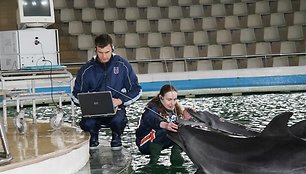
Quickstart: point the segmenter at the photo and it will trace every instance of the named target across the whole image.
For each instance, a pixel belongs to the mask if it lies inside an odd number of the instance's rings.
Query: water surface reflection
[[[238,122],[252,129],[261,130],[266,126],[273,117],[285,111],[289,111],[294,113],[289,122],[289,126],[299,121],[306,118],[306,93],[286,93],[282,94],[267,94],[255,95],[233,96],[219,96],[211,97],[189,98],[183,98],[178,101],[183,105],[192,107],[197,110],[201,111],[205,110],[210,111],[228,120]],[[170,150],[167,149],[163,151],[159,161],[161,165],[153,166],[146,165],[149,161],[149,157],[140,154],[135,143],[135,129],[137,128],[138,122],[144,107],[148,100],[139,100],[127,109],[127,114],[129,118],[129,122],[127,127],[124,132],[123,141],[124,146],[130,151],[133,157],[132,166],[136,173],[194,173],[196,170],[193,164],[185,153],[182,153],[186,161],[182,167],[175,167],[171,166],[169,158],[170,154]],[[48,117],[53,116],[54,108],[50,107],[38,107],[38,119],[48,119]],[[65,121],[71,122],[70,113],[70,105],[64,105],[65,115]],[[104,131],[100,133],[100,138],[105,140],[110,141],[110,131]],[[79,109],[75,109],[79,118],[81,114]],[[31,109],[28,110],[28,115],[30,115]]]

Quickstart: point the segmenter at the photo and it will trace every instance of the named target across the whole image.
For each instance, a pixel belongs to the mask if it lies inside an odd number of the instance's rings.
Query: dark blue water
[[[285,111],[289,111],[294,113],[289,122],[290,125],[306,118],[306,93],[287,93],[283,94],[267,94],[255,95],[233,96],[204,97],[198,98],[183,98],[178,100],[182,105],[191,107],[197,110],[203,111],[206,110],[217,114],[228,120],[238,122],[252,129],[261,130],[266,126],[273,117]],[[195,173],[196,168],[184,152],[182,154],[186,160],[183,166],[172,166],[169,159],[170,153],[170,149],[163,150],[157,166],[152,166],[148,165],[149,160],[149,156],[140,154],[135,143],[135,129],[137,128],[138,122],[144,107],[148,100],[139,100],[128,108],[127,113],[129,120],[128,126],[125,130],[123,137],[123,144],[131,153],[133,157],[132,166],[135,173],[146,173],[150,174],[155,173],[163,173],[170,174],[174,173],[179,174]],[[54,115],[54,107],[38,107],[37,116],[38,114],[38,119],[48,119],[49,117]],[[65,122],[71,122],[70,105],[64,106],[65,116]],[[100,133],[100,138],[110,142],[110,131],[104,131]],[[77,107],[76,112],[80,118],[81,112]],[[10,110],[9,116],[10,115],[14,114],[14,110]],[[31,115],[31,109],[28,110],[28,115]]]

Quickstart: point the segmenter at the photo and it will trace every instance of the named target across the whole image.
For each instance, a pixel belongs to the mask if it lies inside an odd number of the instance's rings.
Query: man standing
[[[103,34],[95,37],[95,48],[96,54],[93,58],[80,68],[77,74],[73,91],[73,95],[72,99],[75,104],[79,106],[78,93],[105,91],[111,91],[113,98],[113,104],[118,108],[116,114],[112,117],[108,118],[102,117],[82,117],[80,124],[81,129],[90,133],[90,148],[96,148],[99,144],[99,138],[98,140],[99,131],[102,126],[110,128],[112,132],[111,149],[114,150],[121,150],[122,146],[121,137],[128,120],[127,120],[125,107],[136,101],[141,95],[142,89],[138,82],[138,79],[130,64],[127,60],[113,53],[114,50],[112,38],[107,34]]]

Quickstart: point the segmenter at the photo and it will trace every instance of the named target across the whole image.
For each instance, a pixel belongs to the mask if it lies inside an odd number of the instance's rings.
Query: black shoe
[[[98,134],[91,134],[90,141],[90,147],[88,148],[93,149],[97,149],[99,145]]]
[[[111,148],[111,150],[115,151],[120,150],[122,149],[122,145],[121,138],[118,134],[114,133],[112,133]]]
[[[97,149],[99,146],[99,142],[97,141],[93,142],[90,142],[90,147],[88,148],[93,149]]]
[[[121,140],[112,140],[111,143],[111,150],[116,151],[121,150],[122,149],[122,145]]]

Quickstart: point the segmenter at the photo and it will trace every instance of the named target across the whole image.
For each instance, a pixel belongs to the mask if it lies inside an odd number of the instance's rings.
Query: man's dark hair
[[[98,36],[95,38],[95,46],[98,47],[104,48],[105,47],[109,44],[112,46],[113,46],[113,42],[111,37],[107,34],[102,34]]]

